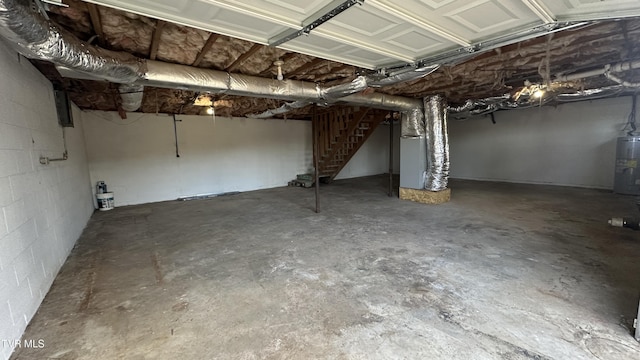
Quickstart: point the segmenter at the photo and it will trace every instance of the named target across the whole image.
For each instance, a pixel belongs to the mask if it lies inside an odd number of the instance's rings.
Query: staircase
[[[333,180],[384,119],[388,112],[381,112],[364,108],[341,108],[328,112],[316,114],[313,119],[313,139],[317,146],[319,177],[329,182]]]

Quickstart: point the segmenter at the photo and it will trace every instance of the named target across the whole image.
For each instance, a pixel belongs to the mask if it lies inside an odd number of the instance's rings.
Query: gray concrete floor
[[[45,339],[45,349],[19,349],[13,359],[396,359],[640,359],[640,346],[630,334],[640,292],[640,231],[607,227],[608,217],[638,214],[633,198],[596,190],[462,181],[452,181],[453,197],[449,204],[428,206],[386,197],[384,177],[340,181],[321,187],[323,213],[313,213],[313,189],[279,188],[205,200],[160,203],[119,208],[109,212],[95,213],[24,336],[28,339]]]

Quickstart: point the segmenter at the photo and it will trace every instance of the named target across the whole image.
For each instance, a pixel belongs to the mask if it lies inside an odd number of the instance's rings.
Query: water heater
[[[614,192],[621,194],[640,195],[640,136],[628,136],[626,137],[621,137],[617,139],[616,161],[614,183]]]

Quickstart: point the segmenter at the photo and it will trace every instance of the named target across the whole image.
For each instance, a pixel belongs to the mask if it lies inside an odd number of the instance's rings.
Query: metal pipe
[[[393,114],[390,114],[389,123],[390,128],[389,131],[389,183],[388,196],[391,197],[393,196],[393,155],[394,157],[393,148],[393,141],[394,133]]]
[[[180,157],[179,150],[178,138],[177,127],[177,122],[182,121],[177,119],[175,114],[173,114],[174,135],[175,141],[175,147],[176,157],[178,158]]]
[[[318,138],[317,134],[318,130],[318,125],[317,110],[315,105],[312,111],[312,135],[314,167],[314,171],[315,189],[314,188],[315,196],[315,212],[318,213],[320,212],[320,208],[319,191],[320,184],[319,177],[320,179],[319,168],[319,157]]]
[[[51,162],[63,161],[68,160],[68,151],[66,137],[65,129],[66,128],[62,127],[63,151],[62,157],[58,158],[51,158],[44,156],[40,156],[39,160],[40,164],[44,165],[48,165]]]

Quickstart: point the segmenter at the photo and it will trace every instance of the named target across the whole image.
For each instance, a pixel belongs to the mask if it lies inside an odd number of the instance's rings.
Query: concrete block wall
[[[461,121],[451,120],[449,126],[451,169],[451,178],[572,186],[607,189],[613,189],[616,142],[617,137],[625,135],[624,129],[632,104],[631,96],[587,101],[519,110],[503,111],[495,113],[496,124],[492,124],[490,117],[479,117]]]
[[[8,359],[13,350],[13,344],[18,340],[46,294],[59,270],[81,233],[93,211],[84,139],[80,111],[75,107],[73,112],[76,127],[65,129],[68,144],[69,160],[43,165],[39,163],[39,156],[60,157],[63,152],[63,130],[58,124],[51,83],[26,60],[0,43],[0,136],[0,359]]]

